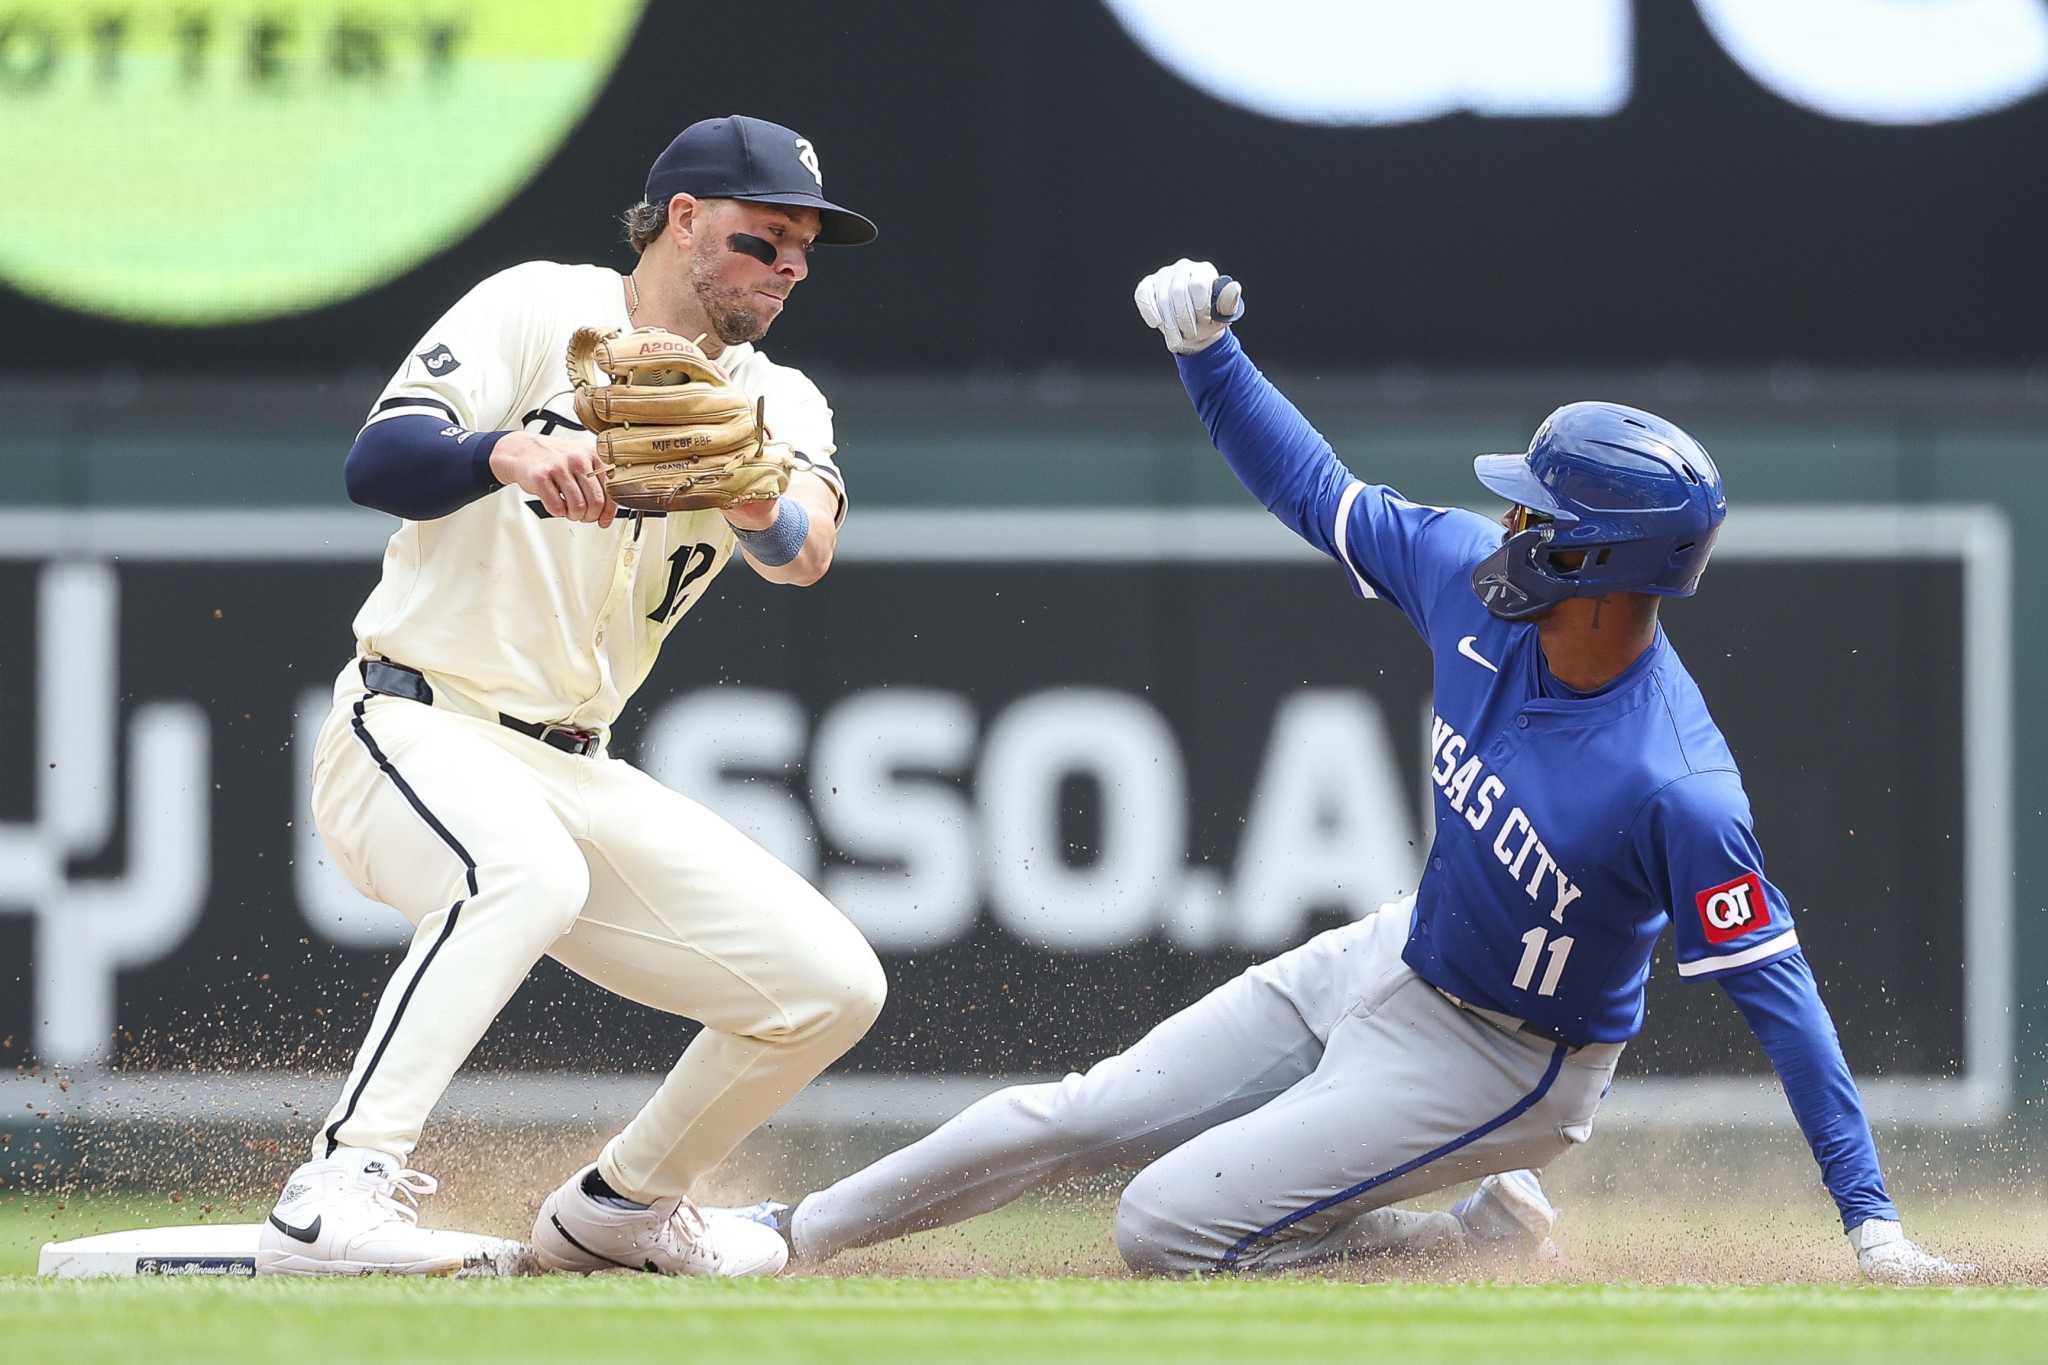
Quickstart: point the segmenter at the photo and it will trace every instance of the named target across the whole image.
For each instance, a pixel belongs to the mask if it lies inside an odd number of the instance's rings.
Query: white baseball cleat
[[[1875,1283],[1902,1285],[1957,1284],[1978,1277],[1979,1267],[1974,1264],[1952,1262],[1923,1250],[1907,1238],[1897,1220],[1869,1219],[1848,1233],[1849,1239],[1858,1256],[1859,1265],[1865,1277]]]
[[[1558,1216],[1543,1191],[1534,1171],[1517,1170],[1486,1176],[1471,1195],[1455,1204],[1451,1211],[1465,1230],[1468,1246],[1476,1250],[1521,1253],[1541,1259],[1556,1259],[1558,1252],[1550,1236]]]
[[[418,1200],[438,1188],[432,1177],[402,1167],[397,1160],[381,1152],[343,1148],[329,1158],[304,1164],[292,1174],[259,1234],[256,1264],[258,1274],[299,1275],[364,1275],[368,1274],[451,1275],[463,1271],[493,1239],[418,1228]]]
[[[730,1216],[769,1228],[781,1238],[788,1249],[788,1262],[793,1265],[799,1261],[794,1241],[793,1230],[795,1204],[768,1199],[747,1206],[706,1209],[706,1214],[713,1216]]]
[[[535,1224],[533,1246],[540,1265],[548,1270],[587,1273],[621,1268],[648,1273],[718,1277],[773,1276],[786,1267],[788,1245],[772,1227],[726,1212],[702,1210],[686,1197],[676,1196],[638,1207],[592,1195],[584,1186],[595,1165],[580,1170],[544,1200]]]

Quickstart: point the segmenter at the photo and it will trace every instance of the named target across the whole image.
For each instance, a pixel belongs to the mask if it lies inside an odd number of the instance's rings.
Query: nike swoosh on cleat
[[[549,1213],[550,1221],[559,1234],[573,1247],[586,1255],[619,1267],[631,1270],[636,1268],[629,1263],[617,1260],[594,1251],[569,1233],[557,1214]],[[657,1274],[661,1273],[658,1266],[651,1260],[646,1260],[640,1269],[647,1273]]]
[[[293,1226],[284,1222],[273,1213],[267,1220],[270,1224],[284,1234],[303,1243],[310,1244],[316,1242],[321,1232],[322,1216],[316,1216],[312,1222],[303,1228]]]
[[[1499,671],[1496,665],[1476,652],[1473,647],[1476,640],[1476,635],[1469,635],[1462,638],[1458,643],[1458,652],[1465,657],[1496,673]]]

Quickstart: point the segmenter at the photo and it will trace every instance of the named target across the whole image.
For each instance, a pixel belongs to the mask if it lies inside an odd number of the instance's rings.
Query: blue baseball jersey
[[[1769,1055],[1847,1228],[1897,1214],[1886,1193],[1860,1099],[1780,892],[1767,880],[1739,771],[1696,686],[1662,632],[1630,667],[1592,695],[1573,692],[1548,673],[1535,624],[1496,619],[1471,591],[1471,570],[1500,544],[1502,528],[1471,512],[1419,505],[1355,477],[1302,415],[1258,372],[1229,333],[1202,352],[1177,360],[1183,382],[1214,442],[1240,480],[1278,519],[1343,565],[1359,595],[1391,601],[1421,634],[1435,655],[1430,761],[1436,825],[1404,959],[1420,977],[1467,1003],[1503,1012],[1575,1043],[1623,1041],[1639,1031],[1652,950],[1667,921],[1673,925],[1681,976],[1719,980]]]
[[[1640,1030],[1651,953],[1667,921],[1674,925],[1679,973],[1687,977],[1714,976],[1791,952],[1798,944],[1784,896],[1767,880],[1739,770],[1701,695],[1660,628],[1650,649],[1594,695],[1575,694],[1548,675],[1534,623],[1501,621],[1471,591],[1472,569],[1501,543],[1502,527],[1471,512],[1416,505],[1383,486],[1351,482],[1331,510],[1330,544],[1362,596],[1383,598],[1403,611],[1434,652],[1434,711],[1429,738],[1436,824],[1405,959],[1420,977],[1467,1001],[1513,1015],[1576,1043],[1624,1041]]]

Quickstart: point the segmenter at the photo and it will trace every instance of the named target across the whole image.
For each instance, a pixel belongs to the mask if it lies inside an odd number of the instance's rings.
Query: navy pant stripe
[[[1535,1088],[1503,1113],[1450,1141],[1399,1166],[1311,1204],[1241,1238],[1221,1257],[1224,1266],[1234,1266],[1245,1251],[1258,1242],[1272,1238],[1299,1222],[1427,1165],[1489,1134],[1522,1115],[1540,1101],[1555,1082],[1568,1049],[1567,1044],[1555,1044],[1547,1069]]]
[[[394,784],[408,802],[437,835],[458,857],[465,867],[469,892],[472,897],[477,894],[476,866],[472,857],[441,821],[434,815],[386,757],[367,730],[364,720],[365,704],[371,694],[366,694],[353,708],[352,729],[382,771]]]
[[[402,995],[340,1117],[326,1129],[327,1153],[330,1157],[339,1146],[338,1131],[351,1118],[370,1079],[390,1043],[419,984],[439,951],[452,935],[465,900],[457,900],[448,911],[443,926]],[[381,751],[364,724],[364,708],[368,694],[355,705],[350,727],[380,768],[424,820],[463,863],[470,897],[477,895],[476,865],[464,847],[428,808]]]

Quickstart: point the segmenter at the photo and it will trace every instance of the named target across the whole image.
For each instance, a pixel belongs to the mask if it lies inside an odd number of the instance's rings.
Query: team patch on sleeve
[[[435,346],[417,356],[429,373],[437,378],[447,375],[460,366],[460,362],[445,344],[436,344]]]
[[[1769,922],[1770,914],[1760,877],[1752,872],[1728,882],[1696,893],[1695,901],[1708,944],[1720,944],[1736,939]]]

